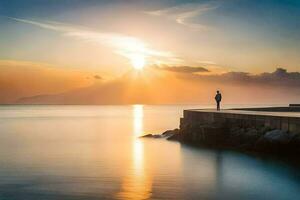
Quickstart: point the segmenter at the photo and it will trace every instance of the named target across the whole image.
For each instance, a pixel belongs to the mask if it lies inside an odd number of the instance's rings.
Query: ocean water
[[[300,169],[285,163],[269,159],[264,159],[240,153],[229,151],[221,151],[198,148],[162,139],[140,139],[140,135],[151,133],[160,133],[166,130],[178,127],[183,109],[202,107],[197,105],[191,106],[168,106],[131,105],[127,106],[0,106],[0,200],[56,200],[115,199],[188,199],[240,199],[253,200],[268,199],[277,200],[300,199]]]

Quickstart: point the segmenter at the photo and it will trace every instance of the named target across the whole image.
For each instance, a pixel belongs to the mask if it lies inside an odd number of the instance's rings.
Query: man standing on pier
[[[220,92],[221,91],[217,91],[215,98],[217,105],[217,109],[219,112],[220,108],[220,103],[222,99],[222,96]]]

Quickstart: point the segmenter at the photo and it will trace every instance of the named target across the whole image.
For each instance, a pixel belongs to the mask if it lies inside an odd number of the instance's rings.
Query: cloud
[[[188,4],[185,4],[177,6],[151,11],[146,11],[145,13],[153,16],[157,16],[164,17],[173,21],[181,25],[200,30],[207,30],[209,27],[203,24],[194,22],[195,19],[200,16],[208,12],[208,11],[216,9],[219,6],[212,4],[214,3],[205,3],[201,4],[197,3],[192,3]]]
[[[207,65],[217,65],[217,63],[213,61],[203,60],[199,60],[201,61],[197,61],[197,63]]]
[[[48,21],[36,21],[24,19],[14,18],[9,18],[11,19],[20,22],[33,25],[41,28],[51,30],[62,33],[63,36],[76,38],[84,41],[107,46],[111,48],[117,54],[125,57],[130,60],[137,55],[140,55],[147,58],[155,63],[164,63],[175,62],[179,60],[172,52],[168,51],[163,51],[151,48],[150,48],[148,44],[138,38],[125,35],[117,33],[102,32],[91,30],[85,27],[72,25],[58,22]]]
[[[254,76],[253,78],[254,80],[252,81],[257,81],[263,83],[271,83],[275,85],[284,86],[295,87],[299,87],[300,85],[300,73],[298,72],[289,72],[285,69],[281,68],[277,68],[274,72],[270,73],[263,73],[257,76]]]
[[[94,75],[95,80],[96,79],[100,79],[98,80],[103,79],[102,77],[98,75]]]
[[[155,67],[156,69],[168,71],[172,72],[183,73],[192,73],[205,72],[209,72],[209,70],[205,68],[201,67],[182,66],[166,66],[158,67],[159,66]]]
[[[258,74],[253,74],[245,72],[229,72],[221,74],[214,74],[206,75],[196,74],[184,75],[178,76],[179,78],[196,81],[203,81],[203,80],[212,82],[237,85],[243,84],[241,85],[257,85],[271,87],[287,87],[291,89],[298,89],[300,86],[300,72],[289,72],[283,68],[278,68],[273,72],[266,72]]]

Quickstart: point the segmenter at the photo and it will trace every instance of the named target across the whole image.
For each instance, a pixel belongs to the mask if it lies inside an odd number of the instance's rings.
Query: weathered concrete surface
[[[177,137],[179,141],[207,145],[213,147],[223,147],[227,148],[251,151],[271,153],[273,154],[298,155],[300,152],[300,112],[271,112],[269,107],[268,111],[240,110],[224,110],[220,111],[212,110],[184,110],[184,117],[181,119],[179,132]],[[279,110],[277,108],[273,110]]]
[[[278,112],[300,112],[300,104],[298,107],[297,105],[299,104],[292,104],[288,107],[270,107],[254,108],[246,108],[232,109],[235,110],[239,110],[254,111],[258,111],[273,112],[271,113]]]

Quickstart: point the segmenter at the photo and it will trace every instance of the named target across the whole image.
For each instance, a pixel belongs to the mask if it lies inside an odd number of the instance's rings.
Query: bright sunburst
[[[130,57],[132,65],[135,69],[140,70],[144,68],[145,64],[145,56],[143,55],[138,54],[131,56],[131,59]]]

